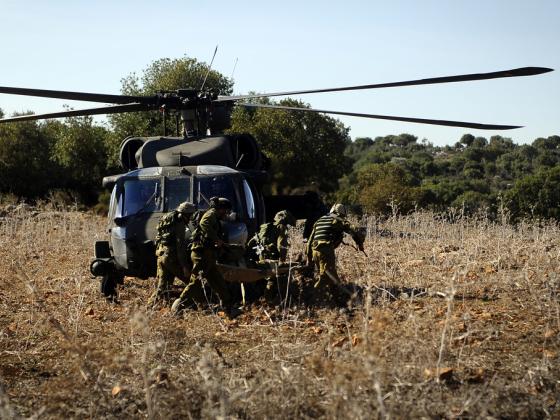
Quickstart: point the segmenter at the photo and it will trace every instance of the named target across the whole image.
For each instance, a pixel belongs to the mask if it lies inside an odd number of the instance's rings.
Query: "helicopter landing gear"
[[[100,281],[100,291],[107,299],[107,300],[115,302],[117,299],[117,289],[119,284],[123,284],[124,279],[123,275],[113,271],[103,275]]]

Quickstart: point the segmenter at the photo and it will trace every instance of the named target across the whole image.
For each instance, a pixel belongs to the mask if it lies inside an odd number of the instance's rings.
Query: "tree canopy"
[[[295,188],[316,186],[320,191],[331,192],[336,190],[339,178],[350,168],[351,159],[344,155],[345,149],[351,144],[347,128],[338,120],[316,113],[279,110],[260,108],[249,108],[237,107],[232,116],[232,126],[229,132],[246,132],[252,134],[260,144],[263,151],[272,161],[271,171],[273,192],[288,192]],[[287,99],[277,102],[281,105],[295,107],[310,107],[301,101]],[[267,104],[273,101],[262,100]]]
[[[449,207],[460,207],[471,213],[482,211],[496,213],[499,199],[506,197],[514,217],[532,216],[560,218],[557,208],[556,171],[560,166],[560,136],[536,139],[532,144],[517,145],[509,138],[494,136],[489,139],[464,134],[454,146],[435,147],[428,142],[418,143],[414,137],[407,134],[379,137],[373,139],[358,139],[347,147],[346,154],[354,159],[353,169],[340,180],[339,198],[349,203],[361,202],[365,209],[381,213],[389,212],[388,205],[392,199],[408,204],[401,206],[401,212],[411,208],[412,200],[417,205],[443,211]],[[407,188],[413,189],[403,196]],[[362,197],[355,195],[358,190]]]

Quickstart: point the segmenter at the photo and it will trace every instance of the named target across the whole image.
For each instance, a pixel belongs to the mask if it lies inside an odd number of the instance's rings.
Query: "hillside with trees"
[[[531,144],[517,145],[509,138],[498,136],[487,138],[465,134],[452,146],[437,147],[425,140],[418,142],[416,137],[409,134],[372,138],[358,138],[347,147],[345,154],[354,161],[352,171],[340,180],[338,198],[350,204],[359,204],[365,212],[388,213],[396,208],[403,212],[407,212],[414,208],[429,208],[440,212],[450,207],[459,208],[469,213],[480,212],[495,214],[501,206],[509,211],[512,217],[535,216],[547,218],[559,218],[558,208],[560,204],[560,185],[557,181],[560,168],[560,135],[535,139]]]

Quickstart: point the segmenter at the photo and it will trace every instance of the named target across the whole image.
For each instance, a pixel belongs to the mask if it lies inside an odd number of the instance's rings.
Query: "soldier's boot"
[[[164,300],[158,291],[156,289],[150,296],[146,305],[150,308],[154,308],[164,301]]]
[[[187,310],[187,306],[184,301],[183,302],[180,298],[176,298],[171,307],[171,311],[173,315],[177,316],[182,315],[185,310],[186,308]]]
[[[159,305],[160,304],[167,304],[171,299],[171,289],[169,288],[162,289],[158,287],[152,294],[148,300],[148,307],[155,307]]]
[[[190,280],[189,284],[184,288],[179,298],[174,301],[172,305],[172,312],[176,315],[180,315],[186,308],[195,307],[199,303],[204,301],[205,296],[201,280],[198,277],[198,275],[193,273]]]
[[[156,289],[155,290],[150,297],[148,301],[148,306],[152,307],[156,306],[161,303],[167,303],[171,298],[172,284],[173,286],[175,275],[174,277],[174,273],[167,270],[162,266],[158,266],[157,281]]]

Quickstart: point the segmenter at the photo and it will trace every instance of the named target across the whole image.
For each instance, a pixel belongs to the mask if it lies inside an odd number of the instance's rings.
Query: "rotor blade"
[[[524,67],[515,69],[488,73],[480,73],[441,77],[421,79],[408,81],[363,85],[345,87],[318,89],[293,91],[233,96],[222,96],[218,97],[217,101],[222,101],[246,99],[265,97],[293,95],[330,92],[371,89],[407,86],[433,84],[470,81],[512,77],[529,76],[536,75],[552,71],[554,69],[539,67]]]
[[[72,100],[122,104],[128,104],[136,102],[141,103],[146,103],[153,102],[153,97],[138,96],[122,95],[102,94],[82,92],[78,92],[51,90],[37,89],[10,87],[0,87],[0,93],[7,94],[31,96],[39,97],[54,98]]]
[[[53,113],[25,115],[0,119],[0,123],[16,122],[25,121],[69,117],[107,114],[133,112],[150,110],[149,106],[142,104],[132,103],[123,105],[87,109],[77,110],[72,110]]]
[[[236,105],[251,108],[264,108],[295,111],[302,111],[350,116],[377,119],[390,120],[406,122],[456,127],[461,127],[486,130],[506,130],[520,128],[523,126],[499,125],[485,124],[469,122],[442,120],[417,118],[393,116],[369,114],[347,112],[323,110],[308,108],[302,108],[285,106],[258,104],[251,104],[239,103]]]

